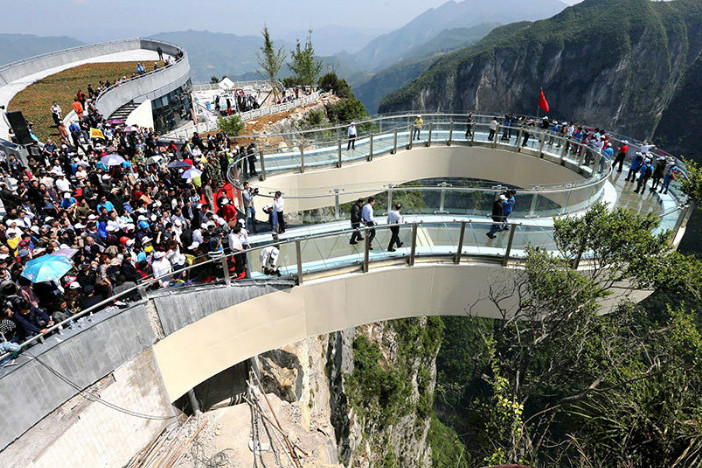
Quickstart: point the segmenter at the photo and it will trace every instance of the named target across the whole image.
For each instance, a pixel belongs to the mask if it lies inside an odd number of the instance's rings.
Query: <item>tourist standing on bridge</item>
[[[602,151],[599,163],[599,173],[602,173],[604,169],[606,164],[609,164],[612,158],[614,152],[611,143],[607,143],[605,149]]]
[[[349,243],[352,245],[356,245],[358,240],[363,240],[359,230],[362,220],[362,215],[363,199],[361,198],[354,203],[351,208],[351,225],[354,230],[351,239]]]
[[[670,158],[667,163],[664,177],[662,186],[659,193],[662,192],[667,195],[670,183],[675,180],[680,172],[680,170],[675,163],[675,159]]]
[[[498,126],[498,121],[497,117],[493,117],[493,118],[489,125],[489,130],[488,141],[492,141],[495,136]]]
[[[421,140],[420,135],[422,126],[424,122],[421,115],[417,115],[414,121],[414,127],[413,131],[412,140],[413,142],[416,137],[417,140]]]
[[[652,184],[650,188],[650,192],[655,192],[664,176],[667,165],[667,160],[665,156],[659,156],[654,167],[652,178]]]
[[[639,177],[635,193],[639,193],[644,194],[645,192],[647,182],[651,177],[653,173],[653,167],[649,158],[646,158],[639,172]]]
[[[644,156],[641,152],[637,152],[633,159],[627,176],[625,180],[627,182],[631,181],[632,182],[636,181],[636,174],[644,163]]]
[[[399,202],[395,205],[395,209],[390,211],[387,218],[387,222],[390,226],[391,233],[391,237],[389,245],[387,250],[391,252],[397,251],[393,246],[402,247],[403,244],[400,240],[399,235],[400,227],[399,225],[404,223],[404,219],[400,212],[402,206]]]
[[[373,227],[376,223],[375,221],[373,207],[375,203],[375,197],[369,197],[367,203],[363,206],[361,218],[365,225],[369,228],[366,235],[367,239],[366,240],[369,246],[369,250],[373,250],[372,243],[375,236],[375,230]]]
[[[493,223],[488,233],[485,235],[491,239],[493,239],[497,236],[494,234],[502,230],[505,218],[504,217],[504,202],[507,201],[507,197],[504,195],[500,195],[500,197],[493,203],[492,216]]]
[[[516,191],[514,190],[508,190],[503,194],[506,199],[503,203],[503,218],[504,220],[502,226],[501,231],[509,230],[509,226],[507,224],[508,217],[513,210],[514,206],[516,202],[516,197],[515,199]]]
[[[347,151],[351,149],[355,150],[355,143],[357,136],[357,130],[356,125],[353,121],[348,128],[347,134],[348,138],[348,140]]]
[[[284,233],[286,227],[284,217],[284,200],[282,196],[282,192],[276,191],[274,195],[273,208],[273,221],[275,222],[275,226],[273,228],[273,232]]]
[[[474,124],[475,126],[474,120],[473,113],[469,113],[467,117],[466,127],[465,138],[467,139],[471,138],[474,134]]]
[[[245,222],[247,231],[253,233],[257,233],[255,216],[254,197],[259,193],[258,189],[252,189],[249,183],[245,182],[243,187],[242,194],[243,205],[245,213]]]
[[[163,61],[163,51],[161,47],[159,45],[157,48],[158,58],[158,60]]]
[[[621,147],[619,149],[615,161],[614,159],[613,167],[618,166],[617,172],[621,173],[623,168],[623,164],[629,148],[627,140],[624,140]]]

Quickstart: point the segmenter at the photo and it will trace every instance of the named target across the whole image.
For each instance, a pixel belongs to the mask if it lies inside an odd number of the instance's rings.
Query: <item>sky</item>
[[[43,36],[68,36],[85,41],[95,41],[137,36],[146,36],[162,32],[177,31],[190,29],[232,33],[240,35],[258,35],[265,22],[276,37],[289,33],[333,26],[339,26],[368,29],[375,33],[399,28],[426,10],[444,4],[445,0],[190,0],[0,0],[0,10],[5,18],[1,32],[37,34]],[[565,3],[572,4],[580,0],[566,0]]]

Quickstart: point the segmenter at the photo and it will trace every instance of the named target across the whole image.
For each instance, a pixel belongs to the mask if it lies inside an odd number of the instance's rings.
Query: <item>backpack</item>
[[[648,163],[645,167],[645,170],[643,174],[643,177],[646,179],[650,178],[653,172],[653,169],[651,165],[649,164]]]

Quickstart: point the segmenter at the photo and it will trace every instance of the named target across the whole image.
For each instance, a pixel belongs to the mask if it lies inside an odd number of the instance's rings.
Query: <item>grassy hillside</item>
[[[62,109],[64,118],[72,109],[72,104],[78,90],[80,89],[87,94],[87,84],[91,83],[95,87],[99,81],[108,79],[112,82],[125,75],[130,76],[135,69],[137,62],[116,62],[112,63],[102,63],[88,64],[69,69],[47,77],[34,83],[16,95],[9,104],[8,110],[21,110],[26,120],[34,124],[33,129],[40,141],[46,141],[48,137],[55,138],[59,136],[57,128],[53,124],[53,120],[50,110],[53,101],[57,101]]]

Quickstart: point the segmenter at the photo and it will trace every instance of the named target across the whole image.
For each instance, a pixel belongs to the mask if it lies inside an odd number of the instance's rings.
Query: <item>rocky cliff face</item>
[[[428,111],[454,111],[468,109],[495,111],[507,110],[528,114],[536,113],[540,88],[544,89],[552,109],[551,116],[604,126],[609,129],[634,135],[650,136],[670,103],[687,70],[698,58],[702,49],[702,2],[698,0],[678,0],[671,2],[652,2],[648,0],[586,0],[547,20],[532,23],[522,28],[498,28],[476,45],[448,55],[435,63],[430,70],[404,88],[382,100],[380,112],[414,109]]]
[[[348,467],[423,467],[432,465],[432,453],[426,439],[430,431],[437,356],[442,328],[440,319],[420,318],[373,324],[307,340],[259,356],[262,383],[265,391],[297,408],[295,421],[284,421],[299,426],[301,443],[336,448],[337,461]],[[306,466],[327,466],[330,456],[307,459]],[[320,433],[326,436],[325,443],[320,443]]]

